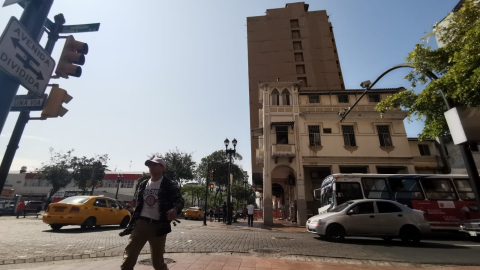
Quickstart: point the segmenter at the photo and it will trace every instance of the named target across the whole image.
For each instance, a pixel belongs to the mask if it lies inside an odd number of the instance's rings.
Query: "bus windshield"
[[[328,205],[331,205],[329,204],[333,203],[333,196],[332,198],[333,190],[332,185],[328,186],[323,188],[321,188],[321,192],[320,201],[321,207]]]

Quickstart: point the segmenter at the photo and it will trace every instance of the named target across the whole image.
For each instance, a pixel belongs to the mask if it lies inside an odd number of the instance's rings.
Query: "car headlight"
[[[309,224],[310,225],[322,225],[322,221],[319,219],[312,219]]]

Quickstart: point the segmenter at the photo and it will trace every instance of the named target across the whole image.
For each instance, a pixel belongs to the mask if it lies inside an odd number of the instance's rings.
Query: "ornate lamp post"
[[[117,189],[115,199],[118,199],[118,194],[120,185],[123,180],[124,175],[123,173],[119,173],[117,176]]]
[[[225,139],[224,143],[226,148],[226,153],[229,157],[229,170],[227,182],[227,220],[226,225],[231,225],[232,218],[231,199],[230,179],[231,171],[232,156],[235,157],[236,155],[236,150],[237,140],[234,138],[232,142],[234,149],[228,149],[229,141],[228,139]]]

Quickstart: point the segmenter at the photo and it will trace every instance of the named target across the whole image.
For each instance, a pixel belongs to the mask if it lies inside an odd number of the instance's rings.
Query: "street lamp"
[[[231,197],[230,184],[231,166],[232,160],[232,156],[235,157],[236,155],[236,150],[237,140],[234,138],[232,142],[234,149],[228,149],[229,141],[227,137],[224,142],[226,149],[226,153],[229,157],[229,172],[227,178],[227,220],[226,224],[231,226],[232,216],[231,202],[230,195]]]
[[[123,173],[119,173],[117,176],[117,189],[115,199],[118,199],[118,194],[120,185],[123,179],[124,175]]]

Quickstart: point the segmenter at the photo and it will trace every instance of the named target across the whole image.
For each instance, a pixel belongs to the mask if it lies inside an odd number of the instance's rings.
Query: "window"
[[[353,214],[373,214],[374,212],[374,208],[373,201],[371,202],[366,202],[357,204],[352,207],[348,212],[353,211]]]
[[[380,102],[380,95],[378,94],[370,94],[368,95],[369,97],[369,101],[372,102]]]
[[[317,94],[311,94],[313,95],[309,95],[309,103],[320,103],[320,96]]]
[[[429,146],[426,144],[419,144],[418,146],[420,153],[421,156],[428,156],[432,155],[430,153]]]
[[[290,92],[286,89],[285,89],[282,91],[281,98],[282,103],[278,105],[291,105],[290,102]]]
[[[300,31],[298,30],[294,30],[290,31],[292,32],[292,39],[298,39],[302,38],[300,36]]]
[[[280,102],[279,101],[279,93],[277,89],[274,89],[271,94],[271,105],[278,106]]]
[[[478,152],[479,150],[478,145],[476,143],[472,143],[471,145],[470,143],[470,150],[473,152]]]
[[[277,144],[288,144],[288,126],[276,126],[276,132]]]
[[[418,180],[413,179],[409,179],[389,178],[388,181],[393,195],[393,199],[398,200],[398,199],[417,200],[424,200],[424,197],[422,191],[418,182]]]
[[[337,205],[339,205],[345,202],[350,200],[363,199],[363,196],[361,188],[359,183],[349,182],[338,182],[334,185],[336,185],[336,197]]]
[[[102,180],[101,183],[101,187],[108,188],[116,188],[117,186],[117,180]]]
[[[380,146],[392,146],[392,142],[389,130],[389,126],[387,125],[378,125],[377,128],[380,144]]]
[[[337,96],[339,104],[340,103],[349,103],[349,96],[345,94],[341,94],[343,95],[339,95]]]
[[[298,19],[292,19],[294,20],[290,20],[291,29],[292,28],[299,28],[299,24]]]
[[[319,146],[321,145],[321,141],[320,134],[319,126],[308,126],[309,134],[309,145],[312,146]]]
[[[356,143],[354,131],[354,127],[352,126],[342,126],[342,130],[344,139],[344,142],[345,146],[356,146]]]
[[[320,202],[321,207],[332,204],[333,202],[333,196],[332,198],[333,193],[333,189],[331,185],[329,186],[327,186],[321,189],[321,193]]]
[[[427,199],[432,200],[457,200],[457,197],[454,191],[450,180],[446,179],[421,179],[421,183],[425,192]]]
[[[293,45],[294,50],[302,50],[302,45],[300,41],[295,41],[294,40]]]
[[[371,199],[390,199],[390,193],[388,190],[385,179],[381,178],[362,178],[362,182],[363,188],[365,195],[366,198]]]
[[[475,196],[471,187],[470,184],[469,180],[463,179],[455,179],[454,182],[455,185],[459,194],[461,200],[475,200]]]
[[[305,77],[298,77],[297,80],[302,81],[301,84],[302,87],[306,87],[308,86],[307,82],[307,78]]]
[[[377,206],[379,214],[380,213],[391,213],[402,212],[402,210],[396,205],[392,203],[388,202],[386,202],[376,201]]]
[[[294,53],[295,58],[295,62],[302,62],[304,61],[303,54],[304,53]]]
[[[90,198],[91,197],[74,196],[73,196],[60,201],[60,202],[65,203],[83,203],[87,202]]]
[[[108,202],[109,208],[116,209],[120,209],[120,207],[117,202],[110,200],[108,200]]]
[[[122,188],[133,188],[134,184],[134,180],[122,180],[121,187]]]
[[[331,128],[324,128],[323,131],[324,134],[331,134],[332,132]]]
[[[305,74],[305,66],[303,65],[296,65],[296,73],[299,74]]]
[[[94,207],[107,207],[106,200],[104,199],[96,199],[96,201],[94,203]]]

